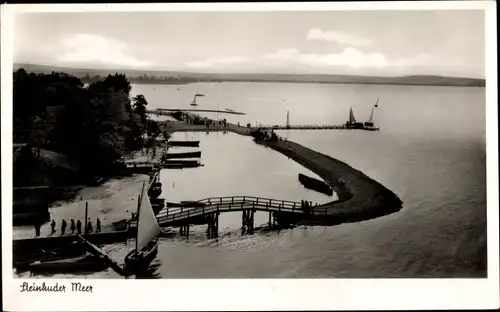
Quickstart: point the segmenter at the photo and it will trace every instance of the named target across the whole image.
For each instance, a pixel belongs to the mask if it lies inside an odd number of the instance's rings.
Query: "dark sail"
[[[351,123],[355,123],[356,121],[356,120],[353,113],[352,106],[350,109],[349,118],[349,122]]]

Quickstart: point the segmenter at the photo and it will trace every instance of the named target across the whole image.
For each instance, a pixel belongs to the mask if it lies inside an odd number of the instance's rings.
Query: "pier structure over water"
[[[148,114],[152,114],[159,115],[168,116],[175,112],[192,112],[217,113],[221,113],[237,115],[246,115],[246,113],[242,112],[224,110],[210,109],[182,109],[178,108],[180,109],[164,109],[146,110],[147,115]]]
[[[288,110],[287,112],[285,125],[265,125],[251,126],[251,122],[246,128],[253,129],[259,128],[262,129],[287,130],[362,130],[377,131],[380,129],[374,125],[373,118],[373,108],[368,122],[363,123],[361,122],[356,122],[351,107],[349,114],[349,120],[344,124],[331,125],[323,124],[308,124],[290,125],[290,113]],[[195,112],[211,112],[241,115],[245,115],[245,113],[241,112],[223,110],[201,109],[157,109],[155,110],[148,110],[146,113],[167,116],[171,116],[175,113],[181,112],[187,116],[195,118]],[[208,128],[218,129],[218,128],[213,121],[212,124],[209,128],[205,127],[208,132]],[[211,121],[206,118],[206,122]]]
[[[171,212],[172,208],[166,208],[159,212],[157,216],[158,223],[163,227],[173,226],[179,226],[181,235],[189,236],[189,225],[200,224],[208,224],[207,232],[210,237],[216,237],[218,229],[218,217],[220,213],[242,211],[242,227],[245,233],[253,234],[254,228],[254,215],[256,211],[269,212],[269,227],[277,223],[281,225],[289,225],[285,216],[296,215],[304,216],[307,212],[304,208],[304,203],[296,201],[281,200],[251,196],[230,196],[226,197],[214,197],[204,199],[184,205],[179,208],[175,208],[176,212]],[[325,208],[323,214],[327,213]]]

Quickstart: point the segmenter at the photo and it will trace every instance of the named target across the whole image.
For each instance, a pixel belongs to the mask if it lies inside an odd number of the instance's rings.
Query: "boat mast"
[[[372,107],[371,113],[368,121],[370,122],[374,122],[373,121],[374,107]]]
[[[138,201],[137,216],[137,221],[136,232],[137,230],[136,239],[136,248],[135,248],[137,253],[139,252],[138,248],[138,244],[139,226],[139,222],[140,210],[141,206],[142,196],[144,196],[144,192],[145,182],[143,182],[141,193],[138,197]]]

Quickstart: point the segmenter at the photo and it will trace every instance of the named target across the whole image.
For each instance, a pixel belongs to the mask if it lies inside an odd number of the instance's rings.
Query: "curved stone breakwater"
[[[396,194],[360,171],[355,169],[343,162],[321,153],[315,151],[294,142],[281,140],[273,141],[264,141],[258,140],[257,143],[270,148],[287,156],[318,175],[335,190],[338,196],[338,200],[324,204],[310,207],[306,214],[301,214],[281,212],[275,214],[280,224],[304,223],[322,225],[331,225],[349,222],[357,222],[376,218],[399,211],[402,207],[402,202]],[[230,124],[225,128],[219,127],[206,128],[201,126],[191,125],[181,121],[169,122],[169,126],[163,129],[168,132],[187,131],[230,131],[240,135],[251,135],[250,129]]]
[[[308,216],[303,219],[309,223],[320,224],[336,224],[346,222],[356,222],[371,219],[399,211],[402,206],[402,202],[394,193],[360,171],[353,168],[345,163],[291,141],[259,141],[258,143],[271,148],[287,156],[317,174],[334,189],[338,196],[338,200],[321,205],[310,207]],[[280,217],[287,223],[293,223],[299,221],[296,215],[281,212]]]

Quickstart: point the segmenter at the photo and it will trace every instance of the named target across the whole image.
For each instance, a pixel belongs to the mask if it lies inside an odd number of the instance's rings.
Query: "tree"
[[[157,121],[151,119],[147,119],[146,122],[146,131],[149,137],[154,137],[158,136],[161,132],[160,128]]]
[[[145,125],[146,123],[146,107],[148,103],[145,98],[141,93],[133,98],[133,104],[134,112],[140,116],[142,124]]]
[[[38,129],[36,135],[32,135],[37,144],[69,156],[80,161],[86,173],[100,175],[111,167],[111,164],[122,156],[126,149],[137,149],[143,146],[142,134],[145,130],[150,134],[154,134],[159,131],[157,123],[147,123],[146,112],[147,102],[143,95],[135,96],[134,101],[134,110],[131,104],[130,95],[131,85],[125,75],[121,74],[109,75],[103,80],[98,80],[87,87],[77,78],[63,73],[39,74],[29,74],[22,69],[14,72],[14,116],[24,122],[19,123],[21,129],[27,130]],[[54,109],[46,110],[52,106],[56,106],[58,114],[51,117],[55,122],[46,122],[53,113]]]

